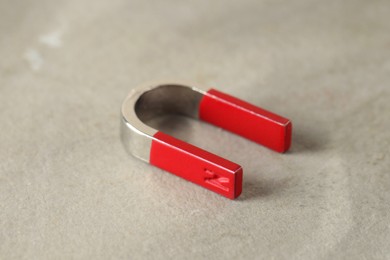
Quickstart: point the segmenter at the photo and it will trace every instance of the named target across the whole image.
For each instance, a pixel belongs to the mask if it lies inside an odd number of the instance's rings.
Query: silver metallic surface
[[[198,118],[199,105],[202,98],[206,91],[204,87],[193,84],[184,83],[158,82],[144,84],[137,88],[132,90],[122,104],[121,113],[121,138],[125,148],[129,153],[142,160],[149,162],[151,145],[154,135],[159,131],[147,125],[147,121],[160,116],[168,114],[177,114],[191,117]]]

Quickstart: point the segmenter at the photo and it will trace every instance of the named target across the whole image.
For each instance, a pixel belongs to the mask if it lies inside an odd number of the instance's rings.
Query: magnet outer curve
[[[201,120],[235,133],[278,152],[284,152],[288,150],[291,144],[292,124],[289,120],[266,110],[214,89],[208,89],[202,86],[194,84],[171,82],[146,83],[137,88],[132,90],[122,104],[121,137],[126,150],[131,154],[144,161],[231,199],[237,198],[242,193],[242,185],[243,171],[241,166],[235,163],[152,128],[145,123],[152,118],[167,114],[178,114]]]

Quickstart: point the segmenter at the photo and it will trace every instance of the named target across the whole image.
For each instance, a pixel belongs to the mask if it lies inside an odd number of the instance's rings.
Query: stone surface
[[[390,32],[390,4],[388,0],[324,1],[308,0],[286,1],[235,1],[231,0],[199,1],[122,1],[98,1],[0,0],[0,259],[234,259],[388,259],[390,255]],[[278,154],[231,134],[204,124],[181,118],[162,118],[154,122],[166,131],[241,164],[244,168],[244,190],[239,200],[231,201],[146,164],[126,154],[119,140],[119,107],[127,92],[141,82],[166,78],[190,80],[209,85],[290,118],[294,124],[292,150],[287,154]]]

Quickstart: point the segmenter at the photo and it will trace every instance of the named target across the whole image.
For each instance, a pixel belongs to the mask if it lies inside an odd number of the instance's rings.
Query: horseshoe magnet
[[[122,104],[121,137],[126,150],[134,156],[151,164],[231,199],[237,198],[241,194],[243,173],[242,167],[235,163],[150,127],[145,122],[153,118],[166,114],[177,114],[187,116],[207,122],[244,137],[278,152],[284,152],[289,149],[291,142],[292,124],[289,120],[266,110],[214,89],[208,89],[195,84],[167,82],[163,83],[145,84],[131,91]]]

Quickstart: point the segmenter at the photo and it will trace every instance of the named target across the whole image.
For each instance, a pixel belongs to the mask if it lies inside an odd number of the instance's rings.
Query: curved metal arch
[[[122,117],[121,128],[121,138],[126,150],[131,154],[144,161],[150,162],[150,149],[153,136],[159,131],[149,126],[145,122],[155,117],[165,114],[176,114],[188,116],[197,119],[200,102],[206,92],[205,87],[197,84],[173,82],[150,82],[142,85],[132,90],[128,95],[124,101],[121,108]]]

